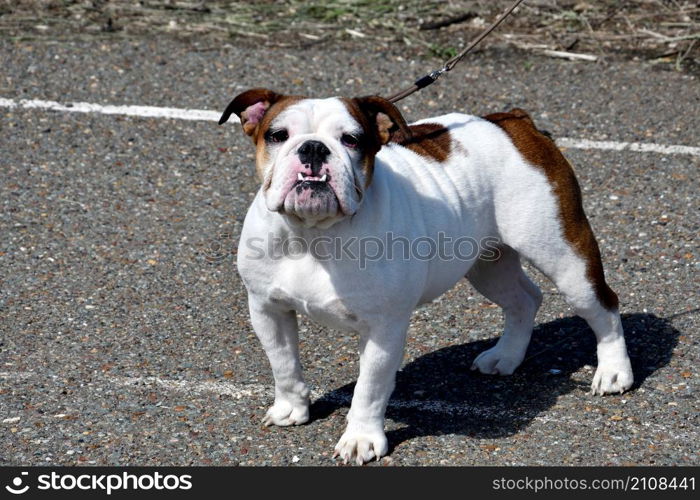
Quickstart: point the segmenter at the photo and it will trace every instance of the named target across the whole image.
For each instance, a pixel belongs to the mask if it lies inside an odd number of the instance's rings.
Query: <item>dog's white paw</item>
[[[265,416],[262,421],[263,425],[268,426],[274,425],[281,426],[299,425],[308,422],[309,418],[309,409],[308,405],[294,405],[287,401],[276,401],[274,405],[268,409]]]
[[[490,374],[511,375],[521,363],[523,359],[523,354],[519,352],[511,352],[497,345],[479,354],[475,359],[470,370],[478,370],[484,374]]]
[[[340,457],[346,464],[353,461],[359,465],[362,465],[374,459],[378,460],[388,452],[388,442],[383,430],[352,430],[348,429],[341,437],[334,450],[333,458]]]
[[[601,395],[617,393],[621,394],[632,386],[633,382],[633,374],[630,362],[627,358],[614,363],[599,364],[599,365],[594,375],[591,387],[591,393],[594,395]]]

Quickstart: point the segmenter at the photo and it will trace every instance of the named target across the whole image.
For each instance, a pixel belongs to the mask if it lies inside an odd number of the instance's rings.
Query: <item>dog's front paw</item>
[[[333,457],[340,457],[346,464],[354,460],[358,465],[362,465],[374,459],[378,459],[387,454],[388,448],[388,442],[383,429],[363,429],[361,428],[351,429],[349,425],[346,430],[335,447]]]
[[[470,370],[478,370],[484,374],[490,374],[511,375],[522,362],[524,353],[518,352],[510,352],[497,344],[497,345],[479,354],[475,359]]]
[[[287,401],[276,401],[274,405],[268,409],[265,416],[262,421],[263,425],[268,426],[274,425],[281,426],[299,425],[308,422],[309,418],[309,409],[308,405],[294,405]]]
[[[594,395],[601,395],[617,393],[621,394],[632,386],[633,382],[633,372],[628,358],[614,363],[600,363],[594,375],[591,387],[591,393]]]

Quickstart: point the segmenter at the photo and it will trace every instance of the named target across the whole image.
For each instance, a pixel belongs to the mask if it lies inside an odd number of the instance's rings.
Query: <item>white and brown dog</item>
[[[598,366],[591,385],[593,394],[621,393],[632,386],[633,379],[615,294],[606,284],[598,246],[583,210],[580,191],[572,169],[550,138],[539,132],[527,114],[520,110],[480,117],[453,113],[407,125],[397,108],[381,97],[311,99],[281,95],[266,89],[251,89],[234,98],[221,117],[222,124],[235,112],[257,149],[256,170],[262,185],[245,218],[238,253],[238,270],[246,286],[252,324],[269,358],[275,381],[275,399],[263,422],[283,426],[306,423],[309,418],[309,390],[303,379],[298,350],[297,312],[333,328],[355,331],[360,335],[360,369],[345,430],[335,449],[335,456],[361,464],[388,453],[383,418],[402,359],[408,325],[413,309],[440,296],[464,276],[483,295],[503,308],[506,328],[496,345],[475,358],[472,368],[487,374],[511,375],[524,358],[542,296],[537,286],[522,272],[520,257],[527,259],[553,281],[575,311],[587,321],[597,337]],[[484,258],[483,254],[439,256],[432,253],[389,255],[385,247],[360,264],[354,257],[365,241],[384,242],[387,234],[402,242],[425,242],[498,239],[498,258]],[[339,253],[317,251],[319,241],[337,248],[338,240],[350,251]]]

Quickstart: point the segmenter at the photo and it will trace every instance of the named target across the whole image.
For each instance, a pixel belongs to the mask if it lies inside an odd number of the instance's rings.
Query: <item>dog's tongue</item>
[[[306,181],[298,184],[293,187],[286,196],[284,202],[284,213],[295,215],[303,220],[314,221],[336,216],[339,210],[339,205],[338,200],[334,192],[327,184],[323,184]]]

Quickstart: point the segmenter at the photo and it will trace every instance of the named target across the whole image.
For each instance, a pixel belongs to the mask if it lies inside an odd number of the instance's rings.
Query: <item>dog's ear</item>
[[[367,116],[369,123],[376,127],[377,135],[381,144],[386,144],[391,140],[411,139],[411,132],[405,120],[398,109],[390,101],[378,96],[366,96],[353,99],[353,100],[362,112]]]
[[[244,131],[247,135],[252,136],[265,113],[275,102],[279,100],[282,96],[270,90],[262,88],[253,88],[242,93],[233,99],[226,108],[219,121],[220,125],[226,122],[230,118],[231,114],[236,114],[239,118]]]

